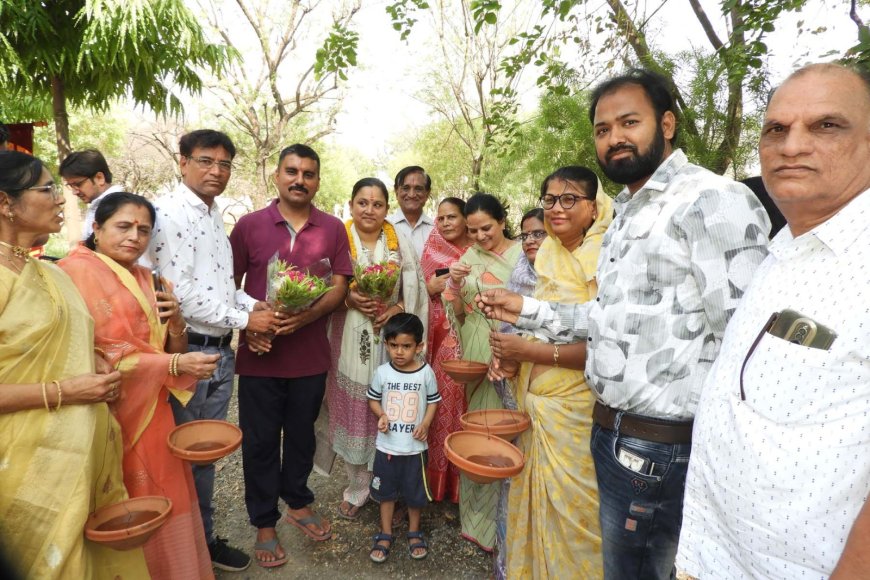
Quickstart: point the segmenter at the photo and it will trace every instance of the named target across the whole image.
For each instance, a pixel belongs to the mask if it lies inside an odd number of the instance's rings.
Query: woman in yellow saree
[[[98,508],[127,499],[121,468],[122,447],[119,427],[105,402],[117,399],[120,375],[94,353],[93,324],[86,307],[69,278],[55,266],[28,257],[29,248],[60,230],[64,202],[62,191],[39,160],[20,152],[0,152],[0,551],[23,578],[148,578],[148,573],[141,548],[120,553],[85,540],[83,532],[87,516]]]
[[[213,574],[190,466],[170,453],[165,439],[175,425],[168,397],[173,396],[186,404],[196,380],[212,375],[219,355],[188,352],[184,320],[172,292],[155,293],[150,272],[135,263],[147,248],[154,221],[154,207],[143,197],[130,193],[111,193],[102,200],[95,215],[94,234],[59,263],[80,291],[95,322],[95,344],[121,373],[120,398],[109,406],[122,427],[124,480],[131,497],[155,495],[168,497],[173,505],[170,517],[143,547],[149,571],[154,579],[212,578]]]
[[[519,338],[506,335],[493,336],[493,356],[523,360],[515,383],[519,408],[530,415],[532,426],[518,440],[527,460],[524,470],[512,480],[508,502],[507,537],[507,575],[512,578],[597,578],[603,575],[596,478],[589,448],[592,408],[596,398],[587,386],[573,345],[551,344],[534,339],[518,346]],[[581,167],[564,167],[551,174],[543,183],[541,197],[548,237],[541,245],[534,265],[538,276],[535,297],[542,300],[584,302],[595,298],[597,291],[595,276],[598,256],[603,235],[612,218],[611,199],[603,192],[598,193],[598,179],[592,171]]]

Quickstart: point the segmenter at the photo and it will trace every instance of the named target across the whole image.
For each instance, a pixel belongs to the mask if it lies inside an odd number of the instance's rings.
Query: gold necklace
[[[23,271],[24,265],[30,260],[29,251],[23,247],[9,244],[0,240],[0,245],[10,249],[13,255],[0,254],[7,260],[14,271],[19,274]],[[23,264],[16,261],[12,258],[15,258],[23,260]]]

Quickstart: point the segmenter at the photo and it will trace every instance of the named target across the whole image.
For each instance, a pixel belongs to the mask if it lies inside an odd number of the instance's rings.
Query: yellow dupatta
[[[121,471],[121,432],[105,403],[81,405],[65,405],[51,414],[42,408],[0,415],[0,531],[4,552],[26,578],[89,578],[148,577],[141,549],[118,553],[84,540],[83,528],[90,511],[127,498]],[[0,266],[0,384],[25,384],[61,380],[93,372],[93,324],[85,306],[68,277],[52,265],[30,259],[18,276]]]

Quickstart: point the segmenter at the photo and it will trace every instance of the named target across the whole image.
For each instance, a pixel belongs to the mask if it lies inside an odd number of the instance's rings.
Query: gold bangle
[[[344,304],[346,308],[346,309],[350,310],[351,308],[349,304],[348,303],[347,298],[346,296],[344,300]]]
[[[42,384],[41,382],[42,394],[43,398],[46,410],[46,411],[51,412],[47,398],[46,385],[44,381]]]
[[[555,367],[559,367],[559,345],[555,343],[554,347],[553,360],[553,366]]]
[[[171,329],[167,328],[168,334],[172,337],[179,337],[183,336],[188,333],[187,332],[187,328],[186,326],[179,332],[173,332]]]
[[[56,405],[55,412],[57,412],[61,408],[62,402],[62,388],[60,382],[56,380],[54,380],[51,382],[55,385],[56,385],[58,397],[57,407]]]
[[[396,303],[396,306],[402,311],[400,312],[405,312],[405,309],[403,305],[399,303]]]
[[[108,360],[108,356],[105,351],[101,348],[95,346],[93,350],[98,353],[104,358]]]
[[[178,362],[180,358],[181,354],[177,352],[174,356],[173,367],[173,376],[177,377],[181,375],[180,374],[178,368]]]

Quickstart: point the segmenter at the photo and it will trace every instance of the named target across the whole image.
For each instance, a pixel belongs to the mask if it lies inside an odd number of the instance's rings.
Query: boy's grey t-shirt
[[[396,455],[413,455],[427,450],[427,442],[414,439],[412,435],[419,423],[425,416],[427,405],[441,400],[435,375],[429,364],[425,363],[417,370],[409,372],[398,370],[390,362],[377,367],[366,395],[370,399],[379,400],[388,418],[389,424],[387,433],[378,432],[376,442],[377,449],[385,453]]]

